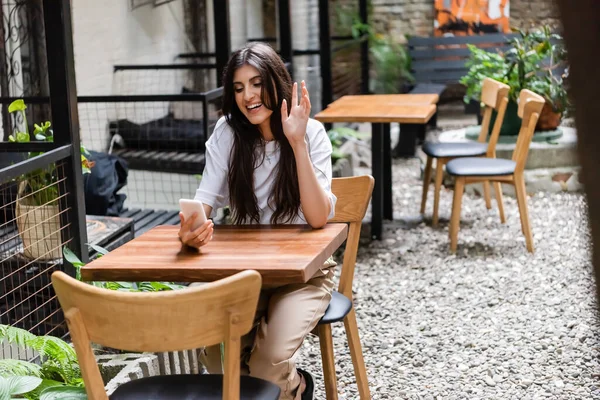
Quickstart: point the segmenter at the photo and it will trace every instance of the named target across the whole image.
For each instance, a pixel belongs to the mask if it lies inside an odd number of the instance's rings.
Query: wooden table
[[[439,97],[437,94],[380,94],[376,95],[346,95],[329,104],[327,108],[336,107],[336,106],[349,104],[354,102],[359,103],[363,103],[367,101],[373,101],[374,97],[376,102],[383,102],[387,105],[424,105],[437,104]]]
[[[186,282],[207,282],[217,280],[247,269],[256,270],[262,275],[264,287],[279,286],[287,284],[307,282],[323,264],[347,238],[347,224],[331,223],[320,229],[313,229],[306,225],[288,225],[240,226],[216,225],[213,241],[198,251],[181,245],[177,233],[179,228],[175,226],[158,226],[96,260],[89,263],[81,269],[82,280],[92,281],[163,281]]]
[[[436,105],[427,101],[437,102],[437,95],[420,95],[400,94],[398,95],[376,95],[344,96],[331,104],[324,110],[315,115],[315,119],[324,123],[347,122],[369,122],[372,126],[372,138],[371,142],[372,158],[372,173],[375,179],[375,185],[372,197],[372,211],[371,236],[375,239],[381,239],[382,223],[384,218],[393,220],[391,160],[390,123],[400,123],[402,127],[401,142],[400,147],[411,148],[413,155],[416,142],[416,137],[419,131],[424,131],[426,125],[436,112]],[[416,101],[409,101],[412,97]]]

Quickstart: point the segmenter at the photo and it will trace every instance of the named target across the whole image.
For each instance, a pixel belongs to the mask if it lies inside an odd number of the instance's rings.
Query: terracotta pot
[[[536,131],[540,131],[553,130],[557,128],[560,124],[562,118],[562,114],[553,111],[551,106],[547,101],[543,108],[537,123],[536,127]]]

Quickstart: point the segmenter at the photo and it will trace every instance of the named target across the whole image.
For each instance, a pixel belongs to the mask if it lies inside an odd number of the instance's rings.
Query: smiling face
[[[233,78],[233,88],[235,95],[235,100],[238,107],[243,114],[253,125],[258,125],[262,132],[265,132],[265,128],[269,127],[270,122],[270,118],[274,111],[267,108],[263,103],[261,95],[263,88],[263,83],[259,71],[251,65],[245,64],[235,70]]]

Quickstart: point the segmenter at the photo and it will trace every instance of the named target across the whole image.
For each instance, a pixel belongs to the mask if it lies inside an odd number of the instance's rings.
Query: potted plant
[[[50,336],[37,336],[23,329],[0,324],[0,342],[4,342],[8,345],[18,346],[24,350],[37,352],[40,356],[39,363],[35,363],[16,359],[0,359],[0,394],[4,394],[0,399],[11,399],[20,398],[49,400],[68,399],[74,400],[87,398],[76,354],[73,348],[66,342],[56,337]]]
[[[62,257],[60,213],[58,201],[59,197],[58,183],[59,175],[55,164],[51,164],[46,167],[35,170],[21,176],[17,194],[16,211],[17,226],[23,245],[23,255],[30,259],[47,260],[54,260]],[[27,107],[23,101],[19,99],[11,103],[8,108],[9,113],[17,113],[21,114],[24,127],[24,131],[18,131],[9,137],[10,142],[26,143],[32,141],[29,130],[25,111]],[[46,121],[40,125],[34,124],[34,139],[38,141],[53,142],[53,133],[50,122]],[[89,173],[93,163],[88,161],[84,154],[88,154],[85,148],[81,147],[82,155],[81,160],[83,173]],[[39,156],[43,152],[28,152],[28,158]]]
[[[349,149],[345,143],[349,141],[359,141],[366,138],[365,135],[354,129],[340,126],[329,130],[327,133],[332,146],[332,160],[333,176],[336,177],[353,176],[353,164],[359,160],[353,160],[353,154],[357,153],[354,146]]]
[[[464,100],[468,103],[471,99],[480,100],[481,84],[484,78],[488,77],[510,85],[509,103],[500,135],[517,135],[521,120],[516,116],[517,108],[516,101],[522,89],[529,89],[545,97],[546,103],[535,130],[548,130],[555,129],[560,123],[564,112],[568,105],[567,92],[563,80],[563,76],[558,73],[559,69],[563,67],[566,59],[566,51],[561,43],[562,39],[560,35],[551,33],[550,27],[546,26],[539,30],[528,32],[517,30],[519,37],[511,40],[511,48],[505,52],[489,52],[472,45],[468,45],[471,55],[467,63],[469,71],[460,81],[466,88],[466,94]]]
[[[391,94],[403,92],[405,87],[414,82],[414,78],[410,72],[410,58],[404,46],[391,36],[378,33],[368,24],[362,22],[354,9],[347,5],[337,6],[336,11],[338,23],[336,29],[337,34],[342,34],[350,27],[352,37],[356,40],[360,39],[368,40],[371,72],[369,82],[369,92],[377,94]]]

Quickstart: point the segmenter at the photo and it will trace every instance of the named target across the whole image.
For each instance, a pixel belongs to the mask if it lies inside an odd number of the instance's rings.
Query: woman
[[[298,104],[297,88],[276,52],[267,44],[253,43],[235,52],[230,59],[224,74],[223,117],[217,123],[213,133],[206,145],[206,165],[195,198],[203,203],[207,216],[213,216],[216,209],[229,205],[233,224],[308,224],[314,228],[321,228],[333,217],[336,199],[331,190],[331,144],[322,123],[309,118],[311,106],[307,89],[303,81],[301,87],[301,99]],[[250,375],[276,383],[282,390],[281,399],[313,399],[314,383],[310,373],[297,369],[293,358],[307,334],[311,332],[325,312],[331,297],[334,262],[330,259],[306,284],[288,285],[274,289],[263,290],[257,311],[254,329],[243,339],[242,346],[244,363]],[[194,217],[186,221],[181,214],[181,227],[179,237],[184,244],[198,248],[209,244],[213,234],[213,223],[209,220],[194,231],[190,230]],[[210,372],[221,373],[219,348],[206,349],[205,364]]]

